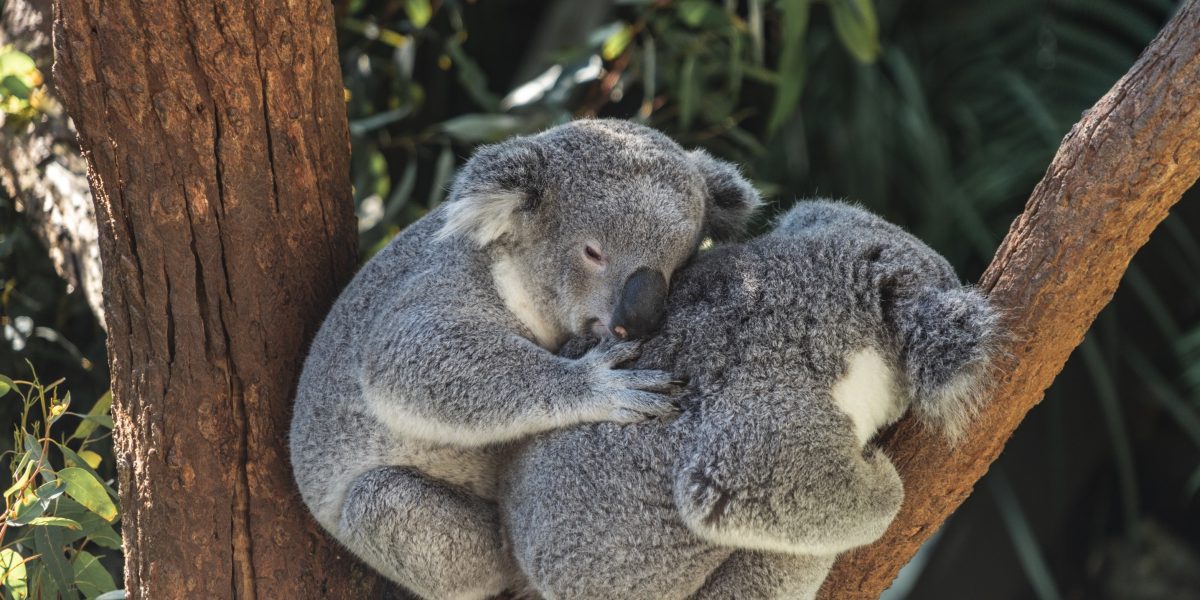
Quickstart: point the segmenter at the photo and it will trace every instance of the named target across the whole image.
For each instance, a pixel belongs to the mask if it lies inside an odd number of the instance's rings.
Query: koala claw
[[[609,416],[609,420],[621,423],[633,423],[645,421],[658,417],[671,417],[677,415],[681,409],[672,397],[652,392],[631,390],[619,397],[619,407],[612,411]]]
[[[621,364],[638,358],[641,350],[641,341],[620,342],[611,340],[606,340],[589,351],[584,358],[589,359],[609,368],[615,367]]]

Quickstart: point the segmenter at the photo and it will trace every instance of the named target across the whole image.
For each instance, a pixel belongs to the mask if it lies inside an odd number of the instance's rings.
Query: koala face
[[[723,240],[736,234],[760,202],[757,194],[732,166],[698,151],[688,152],[657,131],[625,121],[587,120],[568,123],[531,137],[517,138],[481,149],[465,166],[452,191],[444,235],[465,234],[481,247],[494,245],[518,262],[525,285],[541,298],[559,328],[566,333],[636,338],[648,336],[661,322],[671,276],[689,259],[705,236]]]

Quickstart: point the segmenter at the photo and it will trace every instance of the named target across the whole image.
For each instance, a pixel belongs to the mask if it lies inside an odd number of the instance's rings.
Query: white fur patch
[[[860,444],[864,444],[881,428],[895,421],[901,415],[903,408],[898,400],[892,370],[874,348],[867,347],[847,357],[847,373],[832,387],[832,395],[835,403],[852,421]]]
[[[459,235],[467,235],[481,248],[512,230],[514,214],[526,199],[519,193],[508,191],[464,197],[446,204],[446,221],[434,239],[439,241]]]
[[[543,348],[550,350],[555,349],[559,343],[560,333],[557,327],[543,316],[535,304],[515,263],[510,259],[505,258],[497,261],[492,268],[493,280],[498,294],[504,302],[506,307],[534,334],[534,341]]]

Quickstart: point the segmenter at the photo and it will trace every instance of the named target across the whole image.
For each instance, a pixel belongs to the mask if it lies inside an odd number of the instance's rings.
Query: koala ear
[[[462,235],[483,247],[511,233],[521,213],[534,210],[542,201],[543,158],[538,148],[523,138],[516,138],[499,144],[481,147],[464,166],[457,177],[445,210],[445,222],[435,238],[441,240]]]
[[[729,240],[740,234],[756,210],[763,202],[755,188],[742,175],[735,165],[715,158],[703,150],[694,150],[689,154],[706,182],[708,193],[706,209],[705,235],[717,241]]]

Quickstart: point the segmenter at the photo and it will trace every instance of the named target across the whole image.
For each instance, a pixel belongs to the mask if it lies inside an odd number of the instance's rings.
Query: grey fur
[[[605,344],[572,361],[553,353],[565,338],[604,328],[627,276],[638,268],[652,268],[668,279],[695,251],[703,235],[733,236],[760,199],[730,166],[684,150],[660,133],[624,121],[580,121],[480,149],[462,170],[446,203],[407,229],[363,267],[338,300],[314,340],[298,388],[291,431],[291,460],[301,496],[318,521],[339,541],[376,570],[424,598],[485,598],[517,585],[520,578],[499,528],[496,481],[515,444],[533,434],[584,422],[607,421],[634,422],[675,412],[670,374],[655,370],[617,370],[612,367],[637,356],[636,343]],[[607,254],[604,270],[587,266],[583,252],[585,242],[601,246]]]
[[[548,599],[805,598],[815,596],[837,553],[874,541],[884,532],[900,507],[904,490],[893,464],[868,440],[912,405],[918,418],[953,435],[970,418],[995,333],[995,316],[982,295],[960,285],[946,261],[909,234],[860,209],[833,202],[803,202],[786,214],[772,234],[745,244],[719,247],[702,255],[677,276],[661,333],[647,341],[633,368],[669,371],[689,380],[680,417],[634,424],[590,424],[541,435],[516,456],[503,504],[515,554],[533,589]]]

